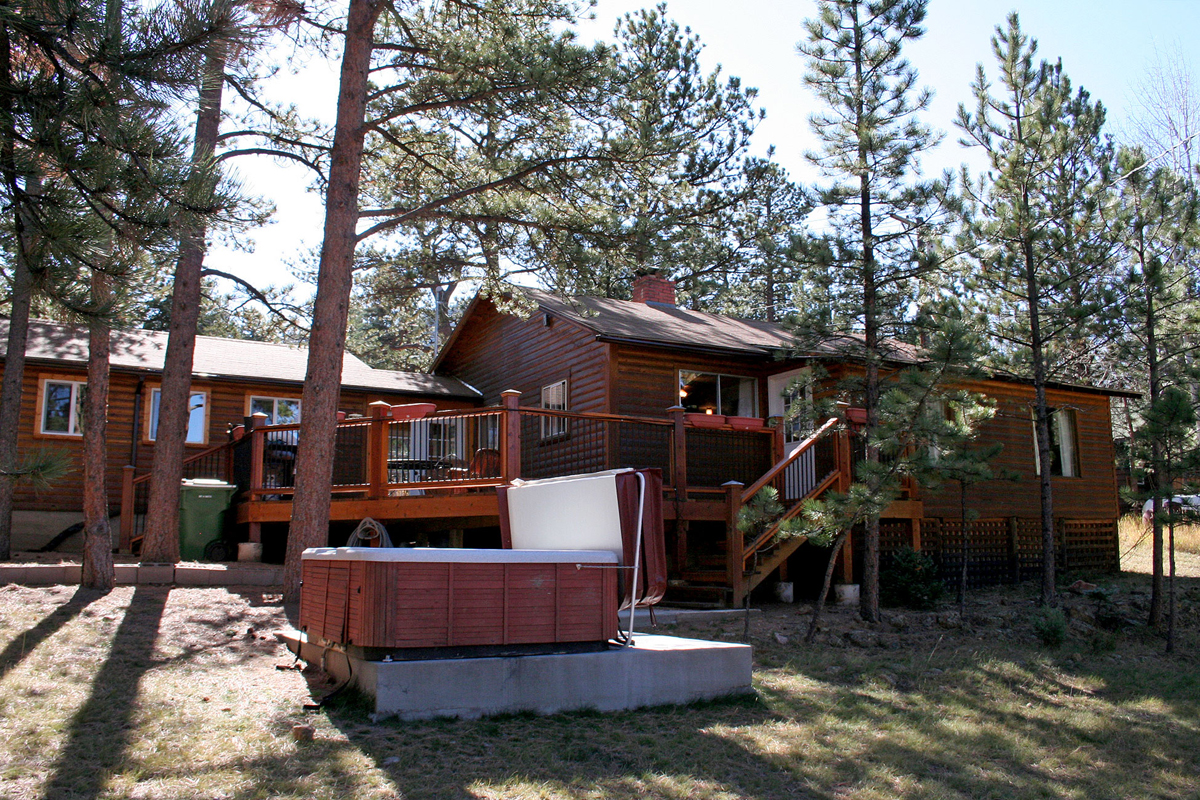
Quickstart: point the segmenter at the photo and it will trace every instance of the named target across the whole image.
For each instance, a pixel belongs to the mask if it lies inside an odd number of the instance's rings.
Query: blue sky
[[[1127,109],[1134,107],[1134,92],[1156,54],[1178,54],[1195,70],[1200,61],[1194,41],[1200,29],[1200,0],[1032,0],[997,2],[990,0],[930,0],[926,37],[910,46],[907,55],[920,72],[921,82],[936,92],[925,121],[948,134],[942,146],[925,160],[926,173],[936,173],[970,159],[958,145],[952,122],[959,102],[971,103],[969,86],[979,61],[993,76],[989,38],[1011,9],[1019,12],[1023,29],[1038,41],[1043,59],[1060,59],[1075,85],[1085,87],[1109,109],[1110,131],[1117,134],[1127,123]],[[803,35],[802,22],[816,7],[812,0],[675,0],[668,5],[668,14],[694,31],[705,44],[705,67],[741,77],[745,85],[757,87],[767,118],[756,133],[755,151],[761,153],[774,144],[777,158],[797,179],[811,181],[818,176],[802,155],[815,146],[806,122],[815,102],[801,82],[804,66],[794,47]],[[253,253],[235,252],[221,246],[214,247],[209,260],[214,267],[229,269],[258,284],[291,282],[286,265],[320,243],[322,208],[320,198],[304,191],[308,181],[302,169],[279,167],[262,160],[237,166],[246,185],[277,204],[276,223],[252,235],[257,245]],[[336,65],[312,61],[299,75],[279,77],[277,95],[294,101],[308,114],[330,119],[336,100]],[[608,39],[618,15],[647,5],[637,0],[598,0],[593,19],[580,27],[581,40]]]

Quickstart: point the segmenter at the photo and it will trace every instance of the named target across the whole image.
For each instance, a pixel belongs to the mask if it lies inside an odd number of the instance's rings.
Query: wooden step
[[[729,592],[726,587],[711,585],[704,586],[686,585],[672,585],[667,588],[664,601],[674,606],[681,606],[693,608],[718,608],[728,606]]]
[[[682,579],[690,584],[724,584],[726,581],[726,576],[724,570],[709,570],[693,569],[684,571],[679,575]]]

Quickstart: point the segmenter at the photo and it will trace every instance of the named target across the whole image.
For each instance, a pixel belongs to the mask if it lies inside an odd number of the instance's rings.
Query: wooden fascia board
[[[708,355],[748,358],[757,361],[771,360],[772,352],[764,348],[756,348],[752,350],[676,343],[616,336],[596,333],[596,341],[627,346],[644,347],[663,350],[678,351]]]

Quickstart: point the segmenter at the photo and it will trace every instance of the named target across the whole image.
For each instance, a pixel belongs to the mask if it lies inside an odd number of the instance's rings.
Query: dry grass
[[[1122,568],[1128,571],[1147,573],[1151,572],[1152,540],[1150,529],[1139,515],[1127,515],[1119,521],[1118,530],[1122,560]],[[1180,525],[1175,528],[1176,569],[1178,575],[1189,577],[1200,577],[1200,525]],[[1164,529],[1164,541],[1168,534]]]
[[[1123,550],[1136,546],[1148,546],[1150,538],[1150,528],[1139,515],[1127,515],[1119,521],[1119,533]],[[1187,553],[1193,555],[1200,555],[1200,525],[1178,525],[1175,529],[1175,543],[1177,552]]]
[[[301,674],[274,670],[291,659],[267,634],[287,621],[272,597],[214,589],[122,589],[102,598],[69,589],[0,588],[0,797],[9,798],[468,798],[992,798],[1180,798],[1200,795],[1200,671],[1196,659],[1200,580],[1182,585],[1184,630],[1178,657],[1165,658],[1160,637],[1136,625],[1116,633],[1099,632],[1089,621],[1095,600],[1069,598],[1070,638],[1059,651],[1042,650],[1030,630],[1032,587],[1005,588],[974,598],[968,626],[959,629],[947,614],[892,614],[890,626],[862,626],[848,610],[833,610],[821,646],[799,644],[804,619],[794,607],[769,607],[753,622],[758,699],[607,715],[516,716],[477,721],[369,722],[362,703],[352,698],[316,714],[301,711],[311,691]],[[1138,616],[1145,601],[1145,577],[1126,575],[1109,583],[1123,613]],[[682,628],[680,633],[735,640],[741,633],[741,619]],[[290,735],[292,724],[314,724],[316,741],[297,744]],[[875,644],[851,647],[842,634],[859,627]]]

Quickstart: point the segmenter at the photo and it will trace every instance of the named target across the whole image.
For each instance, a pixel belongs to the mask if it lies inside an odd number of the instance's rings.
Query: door
[[[784,441],[784,455],[791,455],[816,428],[814,416],[812,373],[811,368],[803,368],[767,377],[769,414],[783,417]],[[811,449],[795,460],[785,472],[783,502],[795,501],[805,496],[816,484],[815,452]]]

